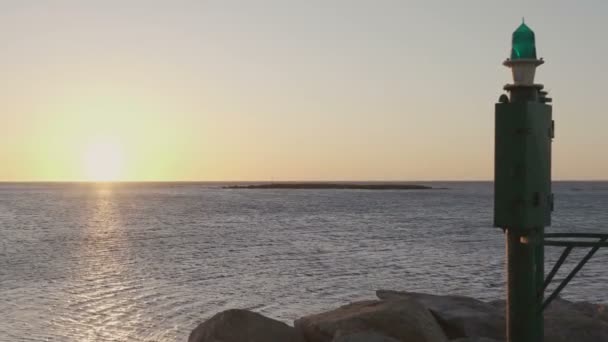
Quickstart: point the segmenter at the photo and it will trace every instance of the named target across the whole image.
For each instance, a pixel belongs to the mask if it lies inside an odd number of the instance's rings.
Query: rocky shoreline
[[[505,340],[505,304],[503,300],[487,302],[464,296],[441,296],[421,293],[378,290],[376,299],[356,302],[325,312],[307,316],[295,320],[293,327],[249,310],[233,309],[221,312],[202,323],[191,332],[188,342],[444,342],[448,341],[469,342],[496,342]],[[583,302],[572,302],[557,298],[545,311],[545,342],[597,342],[608,341],[608,306]]]

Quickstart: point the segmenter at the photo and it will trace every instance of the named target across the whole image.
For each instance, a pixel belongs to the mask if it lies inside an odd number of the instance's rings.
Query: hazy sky
[[[384,1],[278,0],[274,1],[84,0],[0,0],[0,180],[74,180],[112,178],[124,180],[429,180],[491,179],[493,175],[493,107],[511,73],[500,64],[509,54],[511,34],[524,17],[537,36],[537,51],[547,62],[537,71],[537,81],[544,84],[554,99],[555,134],[553,179],[608,179],[608,112],[602,102],[608,71],[608,1]]]

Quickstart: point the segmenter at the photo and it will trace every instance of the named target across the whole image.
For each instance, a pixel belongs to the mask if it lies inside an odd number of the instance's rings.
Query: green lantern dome
[[[513,33],[512,38],[511,60],[520,59],[537,59],[535,44],[535,35],[533,31],[523,22]]]

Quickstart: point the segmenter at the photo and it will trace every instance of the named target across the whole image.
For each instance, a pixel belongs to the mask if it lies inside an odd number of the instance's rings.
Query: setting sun
[[[87,179],[91,181],[114,181],[119,180],[122,175],[123,167],[123,149],[121,145],[118,141],[111,139],[101,139],[91,143],[86,148],[84,156],[85,170]]]

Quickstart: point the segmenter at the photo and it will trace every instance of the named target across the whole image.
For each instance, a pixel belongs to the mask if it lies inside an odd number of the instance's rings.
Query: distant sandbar
[[[223,187],[226,189],[346,189],[369,190],[425,190],[434,189],[431,187],[422,185],[406,184],[369,184],[347,183],[267,183],[265,184],[235,185]]]

